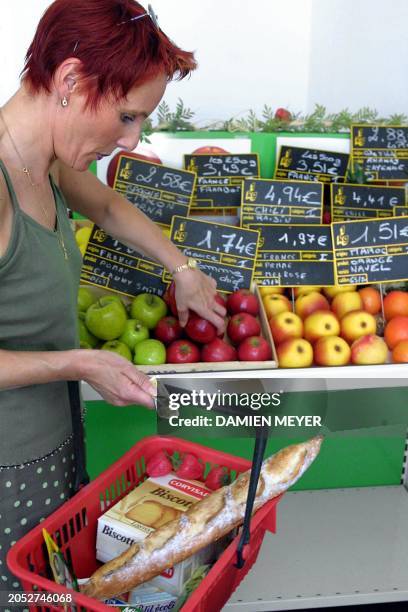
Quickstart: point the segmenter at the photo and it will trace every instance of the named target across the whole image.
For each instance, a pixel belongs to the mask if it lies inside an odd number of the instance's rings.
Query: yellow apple
[[[268,295],[263,298],[263,305],[268,319],[281,312],[288,312],[292,310],[291,302],[289,300],[286,296],[278,294],[271,294],[273,295]]]
[[[359,293],[355,291],[347,292],[337,294],[333,299],[331,305],[332,310],[337,316],[340,320],[348,313],[354,311],[363,309],[363,304],[362,299]]]
[[[320,293],[315,291],[313,292],[301,295],[296,299],[295,304],[295,312],[303,319],[318,310],[330,310],[329,301]]]
[[[323,310],[321,311],[315,311],[304,320],[304,338],[312,343],[324,336],[337,336],[340,332],[340,324],[336,316],[333,312]]]
[[[309,285],[311,286],[302,286],[294,287],[294,296],[296,297],[300,297],[298,296],[302,295],[313,292],[318,292],[322,291],[320,286],[313,286]]]
[[[352,343],[360,337],[369,334],[376,334],[376,320],[373,315],[363,310],[357,310],[348,313],[341,319],[340,323],[341,335],[347,342]]]
[[[270,318],[269,324],[274,341],[277,344],[281,343],[291,338],[301,338],[303,333],[303,321],[299,316],[292,312],[282,312]]]
[[[350,347],[344,339],[338,336],[325,336],[318,339],[314,345],[314,360],[317,365],[324,366],[342,366],[350,363],[351,351]]]
[[[371,365],[382,364],[386,362],[388,353],[388,349],[384,340],[380,337],[374,334],[369,334],[356,339],[351,346],[351,360],[353,364],[360,365]]]
[[[284,287],[272,286],[263,286],[259,287],[259,292],[262,298],[268,295],[279,294],[283,294],[285,289]]]
[[[332,286],[328,286],[323,288],[324,293],[329,299],[333,299],[336,295],[341,293],[354,291],[358,290],[356,285],[334,285]]]
[[[311,344],[305,339],[300,338],[298,339],[289,339],[277,346],[277,352],[279,367],[286,368],[302,368],[311,366],[313,362],[313,349]]]

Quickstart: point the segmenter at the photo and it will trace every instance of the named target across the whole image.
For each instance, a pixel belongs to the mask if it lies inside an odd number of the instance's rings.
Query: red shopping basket
[[[49,595],[43,604],[30,607],[36,610],[61,610],[62,605],[58,603],[58,594],[71,595],[74,603],[83,611],[101,612],[115,609],[96,600],[58,585],[48,578],[48,557],[41,530],[46,529],[59,545],[66,558],[71,562],[74,572],[79,579],[89,577],[101,564],[95,559],[97,518],[146,478],[145,466],[148,459],[157,451],[165,449],[171,454],[176,451],[180,453],[193,452],[205,462],[207,470],[216,465],[227,466],[232,479],[252,465],[249,461],[178,438],[159,436],[151,436],[143,439],[108,469],[17,542],[10,550],[7,559],[9,568],[20,580],[25,591]],[[276,506],[281,496],[268,501],[251,519],[250,542],[245,549],[245,564],[240,570],[236,566],[236,550],[239,539],[239,534],[223,553],[207,575],[182,608],[182,612],[215,612],[221,609],[255,562],[266,530],[276,531]]]

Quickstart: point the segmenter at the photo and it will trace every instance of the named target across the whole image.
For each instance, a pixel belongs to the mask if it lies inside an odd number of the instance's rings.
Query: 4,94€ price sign
[[[197,259],[201,270],[216,280],[218,291],[229,293],[242,288],[249,289],[253,279],[259,234],[257,231],[183,217],[174,217],[171,228],[171,240],[188,256]],[[163,280],[170,281],[171,277],[165,272]]]
[[[265,225],[260,228],[260,237],[256,267],[255,279],[258,284],[264,286],[270,285],[283,286],[316,285],[325,286],[334,284],[334,272],[332,243],[329,225]]]
[[[408,279],[408,217],[393,217],[386,220],[350,221],[346,223],[333,223],[332,226],[335,261],[336,283],[341,284],[360,284],[395,281],[402,281]]]

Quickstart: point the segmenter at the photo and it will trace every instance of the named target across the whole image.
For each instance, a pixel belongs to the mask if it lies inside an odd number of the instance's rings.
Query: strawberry
[[[203,476],[205,466],[198,459],[194,454],[190,453],[186,453],[181,460],[173,460],[173,464],[175,468],[176,475],[182,478],[192,479],[197,480],[201,480]]]
[[[205,480],[206,487],[212,490],[216,490],[230,483],[230,477],[226,470],[226,468],[222,467],[215,467],[210,470]]]
[[[162,476],[167,474],[172,471],[172,464],[170,460],[165,451],[161,450],[156,453],[147,461],[146,468],[146,472],[150,477],[157,476]]]

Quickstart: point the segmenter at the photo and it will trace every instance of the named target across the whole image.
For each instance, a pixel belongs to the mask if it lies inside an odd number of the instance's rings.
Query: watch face
[[[188,262],[189,267],[193,269],[197,268],[197,262],[194,258],[190,258]]]

